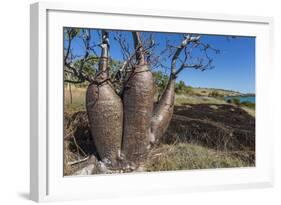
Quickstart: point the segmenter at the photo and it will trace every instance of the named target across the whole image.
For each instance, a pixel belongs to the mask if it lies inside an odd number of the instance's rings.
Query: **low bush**
[[[180,81],[177,83],[176,84],[175,92],[178,94],[185,94],[189,95],[193,94],[193,88],[190,86],[186,86],[184,82],[185,81]]]
[[[217,91],[213,91],[211,92],[210,92],[208,96],[211,97],[223,97],[225,96]]]
[[[244,101],[246,102],[241,102],[241,105],[249,108],[255,109],[255,103],[250,102],[248,101]]]
[[[229,103],[237,105],[240,105],[241,103],[239,98],[234,98],[230,99],[227,99],[226,102]]]
[[[233,98],[232,101],[232,103],[237,104],[235,105],[240,105],[240,99],[238,98]]]

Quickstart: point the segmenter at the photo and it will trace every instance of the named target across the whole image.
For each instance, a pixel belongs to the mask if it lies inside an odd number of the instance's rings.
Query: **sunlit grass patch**
[[[64,89],[64,105],[65,111],[71,113],[79,111],[83,111],[86,109],[85,104],[86,88],[82,87],[83,88],[77,87],[76,87],[72,85],[70,90],[69,86],[65,86]]]
[[[159,148],[155,149],[151,154],[147,163],[146,164],[146,171],[158,171],[179,170],[202,169],[220,168],[241,167],[254,166],[254,164],[250,164],[238,158],[233,156],[229,153],[214,150],[206,148],[202,146],[191,144],[183,143],[178,144],[170,145],[163,145]]]
[[[223,99],[219,98],[205,96],[187,95],[180,94],[175,96],[175,105],[195,104],[226,104],[226,103]]]

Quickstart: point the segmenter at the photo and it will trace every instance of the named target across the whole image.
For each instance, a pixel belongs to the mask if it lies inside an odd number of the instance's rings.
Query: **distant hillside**
[[[193,94],[198,95],[205,96],[209,96],[211,93],[216,92],[220,95],[223,96],[241,96],[244,94],[236,91],[227,90],[223,89],[209,88],[200,88],[192,87],[192,90]]]

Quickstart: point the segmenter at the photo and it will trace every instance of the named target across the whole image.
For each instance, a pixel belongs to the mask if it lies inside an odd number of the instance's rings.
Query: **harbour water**
[[[235,98],[240,100],[240,102],[248,102],[255,103],[255,96],[229,96],[224,98],[226,99],[224,100],[234,99]]]

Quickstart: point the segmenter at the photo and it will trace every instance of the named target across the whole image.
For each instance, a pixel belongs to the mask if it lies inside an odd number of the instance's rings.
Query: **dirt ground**
[[[209,104],[186,104],[182,106],[175,106],[174,113],[171,123],[166,133],[160,141],[158,146],[166,146],[178,144],[189,144],[198,145],[202,147],[232,156],[251,166],[255,164],[255,119],[242,109],[237,106],[225,104],[221,105]],[[95,150],[95,146],[89,128],[87,115],[85,111],[81,111],[73,114],[64,113],[64,145],[65,175],[73,174],[74,172],[87,164],[88,163],[82,163],[75,165],[69,165],[69,162],[72,162],[78,159],[82,159],[88,156],[95,156],[98,161],[99,157]]]
[[[173,143],[176,141],[194,143],[220,150],[236,151],[247,150],[255,151],[255,118],[251,116],[245,111],[237,106],[229,105],[213,105],[200,104],[196,105],[192,105],[176,106],[175,108],[173,117],[170,125],[165,135],[161,141],[165,143]]]

